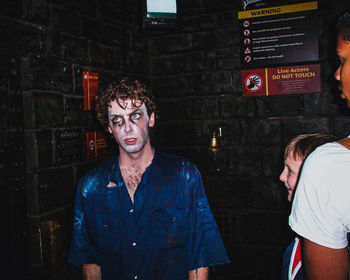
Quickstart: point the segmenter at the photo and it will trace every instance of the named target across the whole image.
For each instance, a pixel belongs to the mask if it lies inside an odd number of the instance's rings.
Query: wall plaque
[[[56,143],[56,159],[57,163],[63,163],[72,162],[82,158],[82,148],[83,144],[80,130],[65,130],[63,131],[58,131],[55,133]]]

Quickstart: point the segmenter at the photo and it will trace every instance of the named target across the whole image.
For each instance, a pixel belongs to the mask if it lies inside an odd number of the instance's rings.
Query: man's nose
[[[131,123],[128,119],[125,123],[125,127],[124,128],[126,133],[127,131],[127,133],[133,130],[132,129]]]

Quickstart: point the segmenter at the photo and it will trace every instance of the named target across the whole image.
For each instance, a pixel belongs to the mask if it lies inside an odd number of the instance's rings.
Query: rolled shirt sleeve
[[[100,255],[95,245],[87,224],[88,208],[88,202],[91,190],[93,191],[94,180],[90,178],[86,177],[81,180],[78,185],[75,202],[75,207],[73,227],[73,233],[71,245],[69,255],[68,261],[74,265],[79,266],[83,264],[95,264],[100,265]]]

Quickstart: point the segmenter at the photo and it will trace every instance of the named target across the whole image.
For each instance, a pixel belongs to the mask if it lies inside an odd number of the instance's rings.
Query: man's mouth
[[[124,143],[128,145],[133,145],[137,142],[137,138],[126,138],[125,140],[124,138]]]

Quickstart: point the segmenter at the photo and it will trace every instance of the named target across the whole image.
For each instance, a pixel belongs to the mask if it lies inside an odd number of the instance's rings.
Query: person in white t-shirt
[[[284,156],[284,168],[279,178],[284,184],[288,192],[288,201],[292,202],[303,163],[307,156],[319,146],[329,142],[335,141],[336,137],[332,135],[321,133],[317,133],[315,134],[301,134],[292,139],[286,146]],[[305,278],[302,266],[300,238],[295,237],[285,251],[283,255],[281,278],[281,280],[303,280]]]
[[[302,238],[303,266],[308,280],[348,280],[349,268],[348,244],[347,235],[350,230],[350,136],[337,142],[329,143],[317,148],[307,159],[304,163],[294,199],[291,214],[289,218],[289,223],[292,229]],[[342,98],[346,100],[350,109],[350,13],[346,12],[339,18],[337,26],[338,30],[337,51],[340,61],[340,65],[334,74],[339,83]]]

